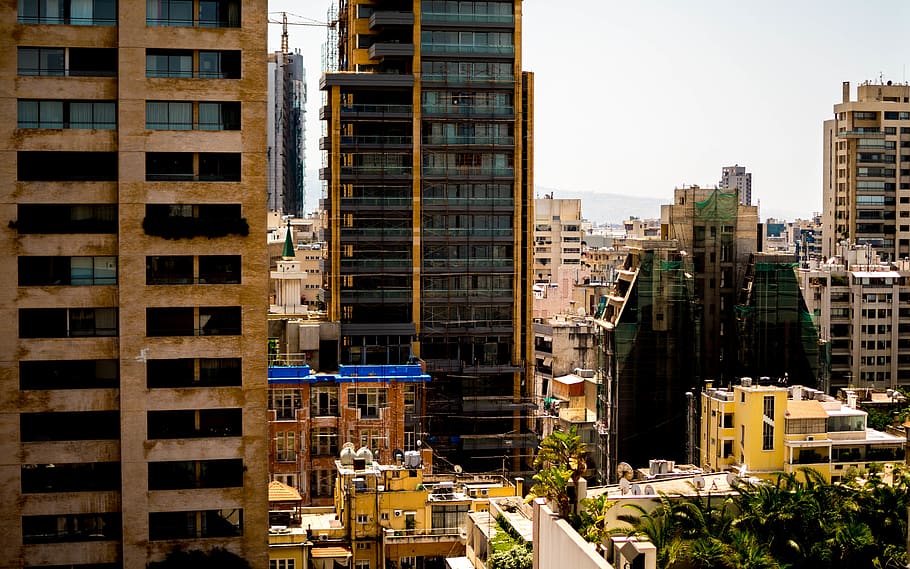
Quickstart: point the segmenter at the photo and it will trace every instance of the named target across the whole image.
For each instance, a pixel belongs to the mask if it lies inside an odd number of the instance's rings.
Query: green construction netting
[[[736,219],[739,204],[737,192],[730,193],[719,190],[714,190],[706,200],[695,202],[696,214],[699,218],[722,219]]]

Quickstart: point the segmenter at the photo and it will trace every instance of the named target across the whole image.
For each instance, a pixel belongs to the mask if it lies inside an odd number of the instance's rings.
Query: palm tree
[[[541,470],[533,476],[534,483],[526,500],[532,500],[537,497],[544,497],[555,503],[559,514],[566,517],[572,512],[572,502],[568,490],[572,472],[555,466]]]
[[[559,467],[570,471],[570,477],[575,487],[587,468],[585,458],[588,447],[577,433],[577,426],[573,425],[568,432],[555,431],[541,441],[534,463],[535,468]]]

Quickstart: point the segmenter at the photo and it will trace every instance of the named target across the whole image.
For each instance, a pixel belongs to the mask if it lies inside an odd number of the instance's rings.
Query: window
[[[387,388],[371,388],[353,388],[348,391],[348,408],[355,408],[359,410],[361,419],[378,419],[380,416],[380,408],[387,407]]]
[[[193,52],[189,50],[148,49],[146,52],[146,77],[164,77],[191,78],[194,76],[193,69]]]
[[[274,410],[278,420],[294,420],[296,417],[296,411],[301,408],[300,389],[269,389],[269,410]]]
[[[368,515],[366,514],[357,514],[356,519],[356,523],[359,524],[365,524],[369,523],[370,519]]]
[[[316,427],[311,430],[311,435],[310,448],[312,456],[326,456],[338,454],[338,435],[337,430],[333,427]]]
[[[403,394],[404,412],[407,414],[413,414],[417,412],[417,384],[405,384],[403,387]]]
[[[21,466],[21,487],[23,493],[89,492],[120,490],[121,473],[121,466],[119,462],[91,462],[81,463],[25,464]]]
[[[209,488],[221,488],[242,487],[244,467],[242,459],[219,459],[213,460],[150,462],[148,466],[148,490],[167,490]]]
[[[15,228],[19,234],[74,234],[97,233],[116,233],[118,229],[117,220],[117,206],[104,204],[71,205],[41,204],[19,204],[18,209],[18,218],[15,224]]]
[[[22,528],[23,544],[35,544],[92,541],[107,541],[119,539],[121,530],[121,515],[117,513],[83,513],[79,514],[45,515],[22,516]]]
[[[170,239],[178,239],[205,236],[210,238],[231,235],[246,236],[249,232],[249,225],[241,215],[241,206],[237,204],[205,204],[201,205],[185,204],[148,204],[146,208],[146,216],[143,222],[143,228],[148,235],[154,235]]]
[[[774,450],[774,426],[768,423],[763,423],[763,439],[762,450]]]
[[[237,255],[207,255],[198,257],[199,265],[199,275],[198,282],[201,284],[240,284],[241,280],[241,256]]]
[[[117,283],[116,257],[28,257],[18,257],[18,286],[54,286],[77,285],[111,285]]]
[[[117,23],[116,0],[18,0],[18,22],[28,24],[59,24],[82,25],[111,26]]]
[[[206,27],[240,27],[240,4],[238,0],[197,0],[194,7],[194,0],[147,0],[147,26],[156,26],[187,27],[193,26]]]
[[[153,541],[177,539],[189,539],[213,537],[233,537],[243,535],[243,510],[238,508],[229,508],[218,510],[167,512],[149,512],[149,539]]]
[[[118,308],[35,308],[35,309],[19,309],[19,338],[67,338],[116,336],[118,332]]]
[[[241,312],[240,307],[200,307],[196,309],[190,307],[174,308],[164,307],[156,308],[150,307],[146,309],[147,331],[147,336],[174,336],[239,335],[241,331]],[[196,314],[198,309],[198,321]]]
[[[241,358],[184,358],[182,359],[151,359],[146,362],[147,385],[148,389],[161,388],[222,387],[239,387],[242,382]]]
[[[116,103],[112,101],[75,101],[53,100],[23,100],[18,100],[17,123],[18,128],[67,129],[98,129],[111,130],[116,128]]]
[[[762,438],[763,443],[762,450],[774,450],[774,426],[775,398],[773,395],[763,396],[763,425]]]
[[[18,151],[17,156],[17,180],[22,181],[116,181],[118,176],[117,152],[44,151]]]
[[[193,256],[148,256],[146,259],[146,285],[166,285],[191,284],[194,282],[193,271]]]
[[[310,412],[311,416],[315,417],[332,416],[338,416],[338,387],[335,385],[315,385],[310,387],[311,405]]]
[[[52,412],[20,413],[20,442],[67,441],[98,440],[118,440],[120,435],[120,415],[118,411],[81,411],[77,412]]]
[[[432,526],[433,530],[452,530],[465,527],[465,522],[470,505],[464,504],[460,505],[432,506]],[[445,533],[452,533],[450,531]]]
[[[310,486],[312,496],[324,498],[331,497],[333,492],[334,480],[334,471],[327,469],[316,469],[311,471]]]
[[[269,564],[270,564],[269,569],[296,569],[295,563],[295,559],[291,558],[286,559],[270,559]]]
[[[242,437],[242,409],[228,409],[177,410],[169,411],[147,411],[147,431],[149,440],[160,439],[194,438],[207,437]]]
[[[117,360],[24,360],[19,362],[19,386],[21,390],[81,389],[88,388],[115,388],[119,386],[119,366]]]
[[[297,460],[296,439],[296,434],[292,431],[287,431],[283,432],[278,432],[276,438],[276,460],[279,462],[294,462]]]
[[[152,130],[240,130],[240,102],[202,102],[196,103],[189,101],[146,101],[146,128]],[[198,113],[198,119],[194,121],[194,105]]]
[[[146,156],[146,181],[241,181],[241,153],[205,153],[177,152],[148,152]]]
[[[18,47],[18,75],[23,76],[59,76],[114,77],[117,73],[117,48],[79,48],[45,47]]]
[[[240,51],[199,51],[199,71],[198,76],[201,78],[240,79]]]

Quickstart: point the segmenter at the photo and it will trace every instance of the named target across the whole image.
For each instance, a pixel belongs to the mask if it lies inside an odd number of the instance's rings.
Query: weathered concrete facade
[[[143,567],[180,544],[195,548],[226,547],[257,567],[266,567],[267,483],[266,359],[267,259],[265,243],[266,6],[259,0],[193,2],[189,15],[151,13],[144,1],[96,2],[46,14],[49,4],[20,0],[0,8],[0,154],[0,233],[0,314],[8,327],[0,345],[0,495],[0,567],[95,564],[107,567]]]

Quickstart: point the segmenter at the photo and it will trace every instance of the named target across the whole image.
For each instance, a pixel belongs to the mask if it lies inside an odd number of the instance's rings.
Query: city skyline
[[[807,217],[822,208],[822,122],[833,115],[833,104],[839,100],[843,80],[855,86],[866,80],[902,82],[908,81],[899,26],[910,13],[910,6],[888,0],[862,7],[865,21],[875,21],[875,26],[850,27],[858,10],[844,0],[832,2],[809,1],[790,6],[778,0],[738,7],[716,0],[700,0],[679,5],[666,0],[610,6],[609,10],[589,0],[576,0],[568,11],[563,4],[526,0],[523,4],[524,36],[547,41],[525,41],[523,67],[537,74],[535,184],[558,189],[561,197],[580,197],[596,191],[672,200],[673,187],[694,184],[714,186],[720,179],[722,167],[738,163],[754,174],[753,203],[761,202],[760,217]],[[302,49],[310,91],[315,92],[321,72],[321,51],[326,28],[293,25],[289,27],[290,49]],[[307,106],[307,185],[309,194],[322,190],[317,171],[323,157],[318,149],[320,97],[311,96]],[[295,15],[323,22],[330,2],[308,2],[304,8],[285,0],[270,0],[269,12],[288,11],[290,22],[301,21]],[[269,51],[280,48],[281,25],[269,26]],[[600,53],[609,54],[597,74],[592,64]],[[311,194],[306,203],[317,203]]]

